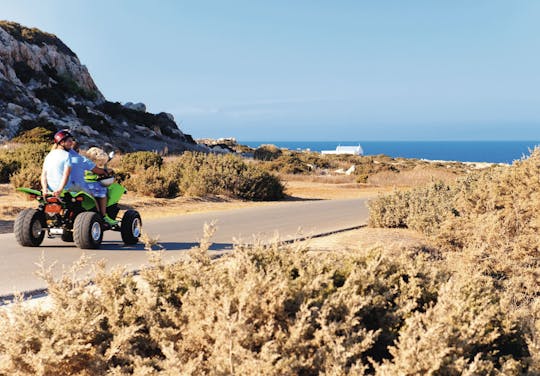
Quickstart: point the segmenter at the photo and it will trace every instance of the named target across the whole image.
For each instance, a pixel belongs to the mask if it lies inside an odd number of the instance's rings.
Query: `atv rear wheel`
[[[127,210],[124,214],[121,221],[121,235],[123,242],[127,245],[132,245],[137,243],[141,234],[142,226],[142,221],[139,212],[132,210]]]
[[[95,249],[99,248],[103,238],[103,233],[101,216],[94,212],[81,212],[75,219],[73,229],[73,235],[75,243],[80,249]]]
[[[26,209],[18,214],[14,223],[14,231],[17,242],[22,246],[31,247],[36,247],[40,245],[44,239],[46,224],[44,212],[34,209]]]

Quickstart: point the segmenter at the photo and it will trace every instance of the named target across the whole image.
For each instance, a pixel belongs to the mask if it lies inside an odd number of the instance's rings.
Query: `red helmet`
[[[57,132],[54,136],[54,141],[57,145],[58,144],[64,140],[69,137],[73,138],[72,134],[66,129],[65,129]]]

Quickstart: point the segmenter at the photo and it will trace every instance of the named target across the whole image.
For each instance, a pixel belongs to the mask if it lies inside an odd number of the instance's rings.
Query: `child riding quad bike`
[[[112,226],[104,222],[102,216],[98,213],[96,199],[85,191],[71,192],[64,190],[59,197],[52,196],[43,197],[42,192],[28,188],[17,188],[17,190],[28,194],[39,202],[39,207],[35,209],[24,209],[17,217],[14,224],[14,229],[16,240],[21,246],[36,247],[41,244],[46,233],[50,237],[61,236],[62,241],[73,242],[81,249],[96,249],[100,247],[103,238],[103,234],[105,230],[120,231],[123,242],[127,245],[136,244],[141,234],[142,222],[139,212],[132,210],[128,210],[124,213],[120,222]],[[119,212],[118,203],[121,197],[128,191],[118,183],[114,182],[114,177],[110,176],[102,178],[88,174],[87,179],[98,181],[107,188],[107,215],[114,220]],[[111,153],[109,160],[115,155]]]

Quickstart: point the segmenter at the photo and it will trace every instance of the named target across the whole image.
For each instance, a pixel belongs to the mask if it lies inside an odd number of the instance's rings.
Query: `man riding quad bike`
[[[93,196],[84,191],[71,192],[65,190],[57,197],[53,195],[43,196],[42,192],[28,188],[17,188],[17,190],[28,194],[39,202],[39,207],[35,209],[24,209],[17,217],[14,224],[14,231],[17,242],[22,246],[35,247],[39,246],[42,242],[46,233],[51,237],[60,236],[66,242],[74,242],[81,249],[96,249],[100,247],[103,238],[103,234],[105,230],[120,231],[123,242],[127,245],[136,244],[141,234],[142,222],[139,212],[132,210],[127,210],[120,221],[111,226],[104,221],[97,208],[97,203]],[[115,182],[113,176],[99,177],[89,175],[87,179],[95,179],[107,188],[107,215],[114,220],[119,212],[118,203],[123,194],[127,192],[123,186]]]

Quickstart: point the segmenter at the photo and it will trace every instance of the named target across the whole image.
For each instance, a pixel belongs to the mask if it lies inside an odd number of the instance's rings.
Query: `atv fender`
[[[42,194],[42,192],[34,189],[21,187],[20,188],[16,188],[17,192],[18,191],[32,195],[41,196]]]
[[[84,197],[83,198],[83,202],[82,200],[81,205],[87,212],[91,210],[95,207],[97,207],[97,204],[93,196],[83,191],[78,191],[80,192],[70,192],[72,196],[72,197],[76,198],[80,196]]]
[[[120,198],[126,193],[126,189],[121,185],[118,183],[112,183],[108,188],[108,192],[107,196],[108,198],[107,203],[107,207],[108,207],[115,204],[119,202]]]

